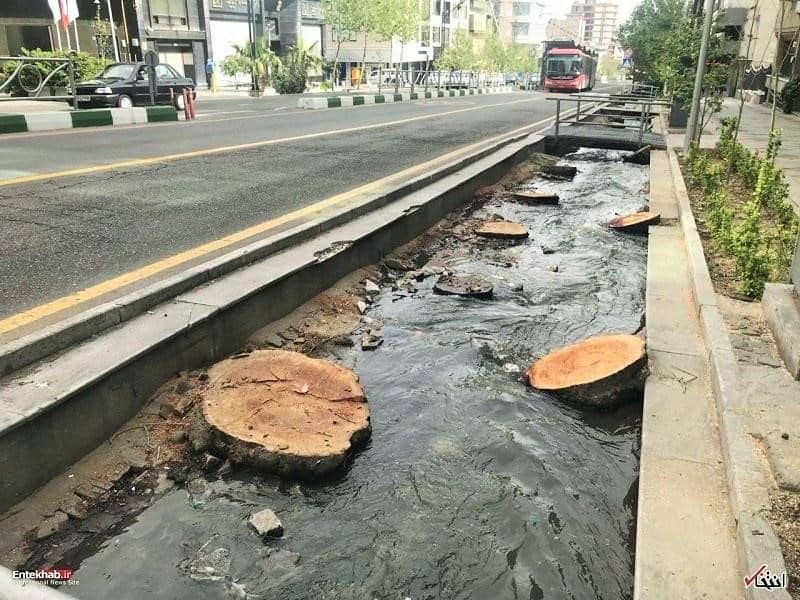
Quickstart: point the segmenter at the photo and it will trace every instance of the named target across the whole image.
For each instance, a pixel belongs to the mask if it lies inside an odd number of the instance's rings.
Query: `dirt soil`
[[[197,447],[187,434],[199,418],[201,394],[210,381],[206,369],[178,373],[159,388],[142,410],[102,445],[0,517],[0,564],[9,568],[33,569],[54,566],[70,569],[164,493],[177,485],[191,489],[205,486],[205,479],[223,476],[231,471],[232,464]],[[364,350],[370,349],[364,340],[379,345],[382,324],[367,314],[371,300],[366,281],[391,286],[395,293],[415,294],[414,281],[447,273],[445,263],[469,251],[469,242],[475,239],[475,230],[484,222],[471,215],[492,197],[508,192],[559,158],[535,153],[529,159],[513,168],[498,183],[477,190],[473,201],[456,210],[419,237],[389,254],[381,264],[358,269],[286,316],[256,331],[236,354],[279,348],[315,356],[336,356],[337,350],[361,343]],[[497,261],[509,262],[498,248]]]
[[[771,495],[772,508],[765,516],[773,526],[779,539],[789,577],[789,593],[793,599],[800,600],[800,494],[794,492],[778,490]]]

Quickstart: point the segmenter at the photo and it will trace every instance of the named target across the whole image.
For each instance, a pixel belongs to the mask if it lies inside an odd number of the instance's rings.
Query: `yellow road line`
[[[285,143],[319,138],[393,126],[455,114],[474,111],[499,106],[535,101],[539,99],[527,98],[522,100],[477,106],[418,116],[392,121],[287,137],[271,140],[266,140],[185,152],[169,155],[127,160],[114,163],[18,177],[0,181],[0,187],[22,184],[46,180],[92,174],[133,167],[137,167],[179,160],[206,156]]]
[[[0,320],[0,334],[4,334],[44,318],[93,300],[181,265],[269,231],[298,219],[315,215],[325,210],[364,195],[373,193],[398,181],[405,181],[418,174],[444,164],[460,155],[490,144],[505,137],[524,133],[549,121],[554,117],[549,117],[536,122],[472,144],[467,145],[433,159],[302,208],[233,233],[112,278],[80,291],[34,307]]]

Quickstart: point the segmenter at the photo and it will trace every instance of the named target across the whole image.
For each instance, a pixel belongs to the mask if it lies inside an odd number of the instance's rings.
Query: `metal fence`
[[[430,89],[466,89],[484,87],[506,86],[506,76],[502,73],[495,73],[468,71],[427,70],[407,69],[379,68],[371,70],[362,80],[364,83],[376,85],[380,91],[384,88],[394,89],[409,88],[413,93],[417,87],[426,91]]]
[[[618,123],[603,123],[591,122],[592,125],[617,129],[638,129],[638,143],[642,143],[645,131],[652,131],[652,118],[654,114],[654,107],[662,106],[671,106],[671,100],[657,97],[646,97],[630,94],[620,94],[616,95],[583,93],[566,96],[547,97],[549,101],[556,101],[555,137],[559,137],[561,126],[565,124],[576,126],[588,124],[581,117],[587,117],[588,113],[580,111],[588,105],[595,106],[631,105],[637,108],[627,112],[630,121],[635,121],[635,123]],[[562,102],[578,104],[574,114],[569,117],[562,117]]]
[[[77,99],[73,93],[75,85],[75,70],[74,57],[70,55],[62,58],[0,56],[0,66],[5,67],[10,63],[15,66],[10,73],[3,68],[4,77],[0,79],[0,101],[27,100],[64,100],[72,102],[74,107],[77,108]],[[49,84],[58,73],[67,76],[69,84],[66,95],[42,95],[43,91],[51,89]],[[28,96],[12,96],[6,95],[12,88],[14,83],[25,92]],[[44,74],[36,63],[48,65],[49,71]]]

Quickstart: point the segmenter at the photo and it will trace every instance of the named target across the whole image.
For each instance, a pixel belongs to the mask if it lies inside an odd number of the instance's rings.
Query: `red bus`
[[[544,59],[544,86],[547,91],[560,92],[577,92],[591,90],[595,84],[597,65],[597,55],[580,46],[554,47],[547,48]]]

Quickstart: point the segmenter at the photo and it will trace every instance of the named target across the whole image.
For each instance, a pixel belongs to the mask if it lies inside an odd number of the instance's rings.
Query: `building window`
[[[529,2],[525,2],[515,1],[512,5],[512,16],[530,16],[531,12],[531,5]]]
[[[512,23],[512,35],[513,39],[528,37],[530,28],[529,23],[520,22]]]
[[[176,29],[188,29],[188,17],[187,13],[186,0],[150,0],[150,9],[152,25],[161,29],[165,28]]]
[[[795,72],[794,60],[798,53],[798,40],[795,38],[780,38],[780,49],[778,54],[779,58],[779,72],[780,76],[789,78],[793,76]]]

